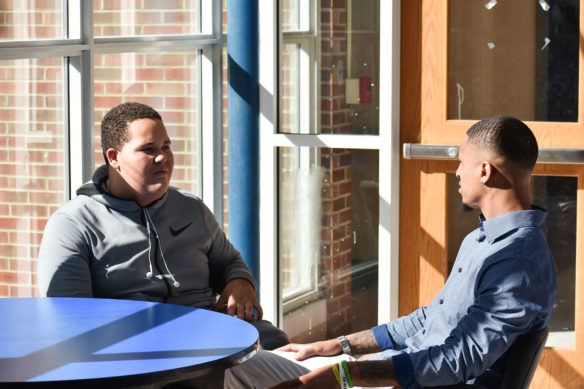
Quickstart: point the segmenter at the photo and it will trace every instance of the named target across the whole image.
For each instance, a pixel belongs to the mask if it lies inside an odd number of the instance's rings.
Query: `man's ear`
[[[493,169],[494,169],[491,163],[487,161],[483,161],[481,164],[481,175],[480,182],[483,184],[487,184],[487,183],[491,178],[493,173]]]
[[[119,165],[118,156],[119,153],[117,149],[111,148],[109,148],[106,152],[106,156],[108,160],[109,165],[115,169],[119,169]]]

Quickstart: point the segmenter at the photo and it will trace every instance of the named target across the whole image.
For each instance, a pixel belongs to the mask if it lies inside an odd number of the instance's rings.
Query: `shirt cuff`
[[[392,340],[387,329],[387,325],[378,325],[380,326],[373,327],[372,330],[375,337],[377,343],[381,350],[393,349],[394,345]]]
[[[413,365],[407,353],[403,353],[392,357],[393,364],[395,377],[399,384],[401,388],[406,389],[417,389],[421,388],[420,384],[415,380]]]

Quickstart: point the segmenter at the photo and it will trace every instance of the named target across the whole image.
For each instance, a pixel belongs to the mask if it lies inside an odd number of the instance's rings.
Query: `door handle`
[[[459,146],[453,145],[430,145],[415,143],[403,143],[403,159],[410,159],[437,160],[456,160],[458,155]],[[584,149],[568,148],[539,148],[537,163],[564,164],[584,164]]]

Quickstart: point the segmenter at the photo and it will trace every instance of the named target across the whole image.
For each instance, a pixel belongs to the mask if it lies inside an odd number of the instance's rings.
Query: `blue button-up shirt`
[[[382,352],[375,359],[393,359],[396,378],[402,388],[412,389],[427,386],[447,385],[471,381],[491,366],[507,349],[519,335],[537,330],[547,326],[551,318],[556,288],[556,280],[553,259],[540,227],[546,215],[544,210],[536,208],[531,210],[511,212],[486,221],[481,215],[479,226],[464,239],[449,277],[441,292],[426,306],[388,323],[372,328]]]

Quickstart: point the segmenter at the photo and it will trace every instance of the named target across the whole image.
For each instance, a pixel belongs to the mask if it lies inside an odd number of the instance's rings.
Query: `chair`
[[[489,389],[493,388],[502,389],[528,389],[536,369],[548,335],[549,330],[546,326],[545,328],[519,336],[509,349],[485,372],[476,379],[474,384],[460,384],[449,386],[435,387],[431,389]]]

